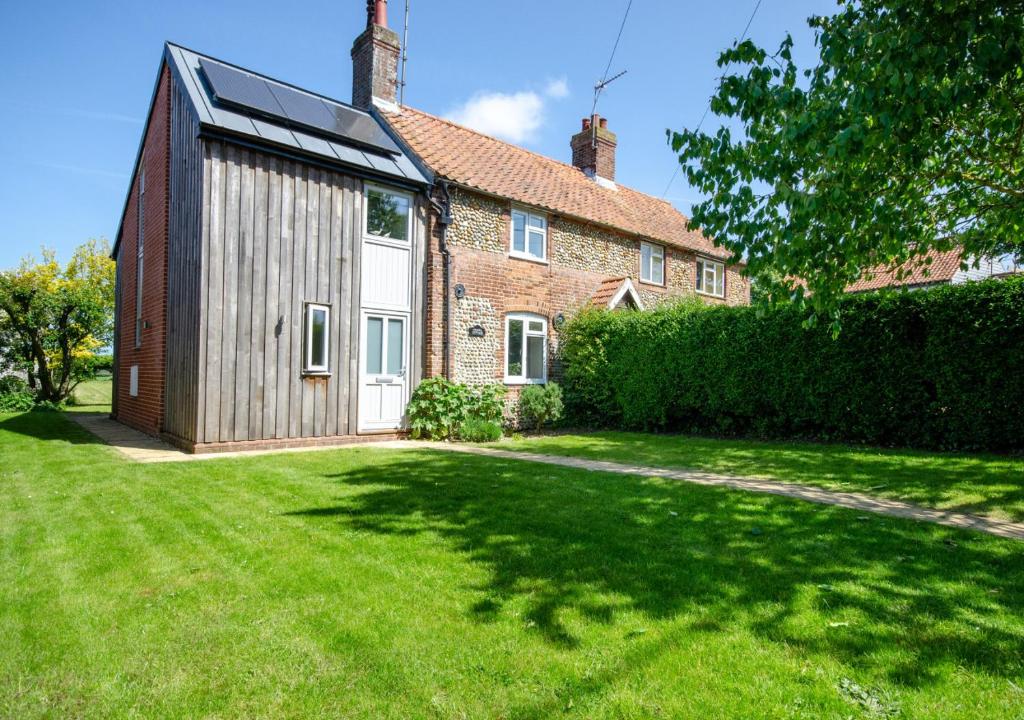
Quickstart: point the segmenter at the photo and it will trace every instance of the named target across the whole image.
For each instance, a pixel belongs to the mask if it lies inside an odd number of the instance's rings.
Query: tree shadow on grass
[[[43,441],[61,441],[73,444],[102,444],[101,440],[91,433],[63,416],[60,412],[39,410],[12,415],[0,421],[0,431],[15,433]]]
[[[569,610],[592,622],[610,622],[623,607],[638,610],[655,619],[685,618],[693,629],[745,628],[763,640],[831,656],[894,682],[912,686],[927,684],[944,664],[972,667],[1003,677],[1019,677],[1024,659],[1024,564],[1020,544],[920,523],[861,516],[852,511],[752,494],[539,465],[428,452],[399,456],[328,477],[355,491],[330,506],[303,509],[288,514],[386,535],[437,534],[490,574],[480,600],[465,610],[483,623],[495,618],[512,597],[527,602],[528,619],[547,641],[570,648],[578,642],[562,620]],[[898,661],[877,659],[897,650]]]
[[[958,512],[1001,515],[1024,520],[1024,457],[952,453],[818,443],[720,439],[681,435],[623,432],[597,432],[583,434],[541,436],[521,445],[519,449],[550,454],[573,455],[684,469],[702,469],[730,474],[771,477],[779,480],[877,494]]]

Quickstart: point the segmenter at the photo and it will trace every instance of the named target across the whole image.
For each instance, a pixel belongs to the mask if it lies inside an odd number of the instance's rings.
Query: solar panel
[[[200,58],[199,63],[218,103],[250,110],[289,126],[299,128],[380,152],[400,154],[400,149],[372,117],[367,114],[346,106],[205,58]]]

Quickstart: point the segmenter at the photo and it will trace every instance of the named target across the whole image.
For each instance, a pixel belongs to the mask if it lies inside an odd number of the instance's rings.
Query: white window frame
[[[506,314],[505,327],[504,378],[505,384],[515,385],[546,384],[548,368],[548,322],[544,316],[531,313],[515,312]],[[522,351],[522,375],[509,375],[510,326],[513,321],[519,321],[523,322]],[[528,366],[528,337],[539,337],[543,338],[542,378],[526,378],[526,370]],[[542,323],[542,331],[530,331],[529,326],[530,321]]]
[[[306,302],[304,322],[305,332],[303,338],[303,373],[310,375],[330,375],[330,344],[331,326],[331,306],[318,303]],[[324,360],[322,364],[313,364],[313,344],[312,340],[313,320],[314,313],[322,310],[325,314]]]
[[[662,245],[641,241],[640,246],[640,281],[646,283],[661,286],[665,286],[665,247]],[[656,257],[660,259],[660,279],[653,278],[653,259]],[[649,257],[646,269],[646,277],[645,270],[644,253],[645,249],[649,249]]]
[[[140,168],[138,184],[137,213],[137,247],[135,317],[135,349],[142,348],[143,336],[143,299],[144,261],[144,211],[145,189],[145,171],[144,164],[145,158],[144,154],[140,160]]]
[[[509,230],[509,257],[545,264],[548,264],[547,256],[548,222],[546,215],[520,207],[513,207],[511,210]],[[531,227],[530,222],[531,218],[540,220],[542,224],[540,228],[532,227],[533,233],[539,230],[542,237],[542,253],[539,257],[529,252]],[[515,218],[516,214],[524,216],[524,251],[515,250]]]
[[[700,294],[721,298],[725,298],[725,286],[726,278],[724,262],[698,257],[696,262],[695,291]],[[711,271],[712,291],[707,290],[708,271]]]
[[[415,207],[414,196],[410,193],[387,186],[368,183],[364,183],[364,198],[362,214],[362,226],[363,236],[374,241],[405,248],[411,247],[413,239],[413,217],[415,213]],[[371,190],[407,198],[409,205],[409,210],[407,218],[407,225],[406,240],[384,237],[372,234],[368,228],[369,194]]]

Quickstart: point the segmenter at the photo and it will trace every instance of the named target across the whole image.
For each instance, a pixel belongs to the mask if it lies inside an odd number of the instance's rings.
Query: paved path
[[[910,503],[853,493],[831,491],[811,486],[688,470],[675,470],[572,457],[548,455],[452,443],[431,443],[419,441],[385,441],[372,443],[374,447],[386,448],[446,451],[533,462],[579,469],[676,480],[704,485],[777,495],[884,515],[933,523],[963,529],[970,529],[1002,537],[1024,540],[1024,524],[922,507]],[[127,427],[100,413],[65,413],[67,417],[113,447],[126,458],[136,462],[151,463],[189,461],[281,453],[329,450],[338,447],[318,447],[239,451],[203,454],[189,454],[159,440]]]
[[[1002,521],[990,518],[927,508],[905,502],[853,493],[832,491],[812,486],[688,470],[675,470],[580,458],[549,455],[448,443],[395,442],[391,446],[423,447],[506,459],[527,461],[580,469],[677,480],[703,485],[725,487],[740,490],[777,495],[884,515],[933,523],[963,529],[970,529],[1006,538],[1024,540],[1024,524]]]

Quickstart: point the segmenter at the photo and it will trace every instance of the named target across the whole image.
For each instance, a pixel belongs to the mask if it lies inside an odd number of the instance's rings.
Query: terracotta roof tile
[[[397,112],[383,112],[384,117],[411,148],[438,175],[457,184],[582,220],[715,257],[729,258],[728,251],[715,247],[712,240],[699,231],[688,229],[686,217],[667,202],[618,184],[615,189],[603,187],[572,166],[482,134],[452,122],[409,107],[403,107]]]
[[[863,273],[861,279],[849,286],[846,292],[858,292],[890,287],[925,285],[951,281],[960,267],[962,252],[959,248],[947,251],[930,250],[923,255],[907,261],[903,266],[892,266],[882,265],[873,267]],[[902,267],[906,276],[898,279],[897,272]]]
[[[597,307],[606,308],[611,300],[617,293],[626,279],[625,277],[616,277],[614,278],[609,278],[601,282],[592,297],[592,304]]]

